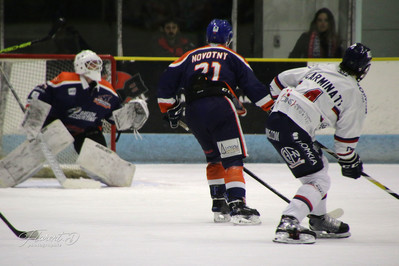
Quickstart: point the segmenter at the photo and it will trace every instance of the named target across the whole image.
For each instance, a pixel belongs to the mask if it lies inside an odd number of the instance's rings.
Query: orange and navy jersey
[[[176,96],[181,88],[189,88],[193,76],[200,73],[205,74],[208,80],[225,82],[232,89],[240,88],[247,97],[254,103],[265,110],[269,110],[273,101],[269,93],[269,88],[264,86],[256,77],[247,61],[236,52],[222,45],[207,45],[193,50],[186,53],[168,67],[161,77],[159,82],[157,96],[160,109],[164,113],[175,104]]]
[[[112,112],[121,107],[121,101],[111,84],[103,79],[94,87],[90,87],[86,80],[76,73],[66,72],[62,72],[52,80],[36,87],[32,90],[28,97],[28,105],[30,99],[37,98],[51,105],[52,107],[49,114],[49,119],[60,119],[71,132],[71,134],[78,133],[88,128],[101,127],[103,118],[113,124],[112,116]]]

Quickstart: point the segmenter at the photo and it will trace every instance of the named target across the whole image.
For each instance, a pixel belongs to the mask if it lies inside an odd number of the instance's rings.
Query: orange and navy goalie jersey
[[[102,118],[113,124],[112,112],[121,107],[121,101],[111,84],[103,79],[94,86],[90,86],[85,79],[76,73],[66,72],[62,72],[52,80],[45,83],[34,88],[28,96],[28,105],[30,99],[36,98],[49,104],[52,106],[47,120],[60,119],[70,132],[74,135],[78,134],[90,128],[97,128],[102,126]]]

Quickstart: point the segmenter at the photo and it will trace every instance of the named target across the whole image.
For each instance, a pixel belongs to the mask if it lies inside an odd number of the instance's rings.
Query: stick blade
[[[26,239],[34,239],[34,240],[39,238],[40,234],[39,231],[35,230],[33,231],[21,232],[18,236],[19,238]]]
[[[344,213],[344,210],[342,208],[338,208],[330,212],[328,212],[328,214],[329,216],[336,219],[342,217]]]

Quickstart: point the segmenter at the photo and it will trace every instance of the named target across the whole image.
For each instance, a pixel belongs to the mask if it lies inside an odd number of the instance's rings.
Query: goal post
[[[0,54],[0,66],[6,75],[8,80],[20,99],[24,105],[28,95],[34,87],[54,78],[60,73],[64,71],[69,72],[74,72],[73,62],[75,55],[71,54]],[[26,140],[26,137],[21,129],[21,125],[24,115],[19,106],[17,101],[10,90],[6,81],[2,75],[0,75],[0,160]],[[76,163],[77,155],[72,145],[56,156],[61,166],[69,177],[78,177],[84,175]],[[102,77],[112,84],[115,89],[116,83],[116,62],[112,55],[98,55],[103,61]],[[103,123],[103,131],[106,138],[108,148],[115,151],[116,130],[114,126],[105,121]],[[35,176],[51,176],[51,170],[46,167]]]

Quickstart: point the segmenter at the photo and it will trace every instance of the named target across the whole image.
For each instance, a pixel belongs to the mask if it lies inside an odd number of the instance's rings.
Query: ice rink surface
[[[127,188],[75,189],[63,189],[55,179],[30,179],[15,188],[0,189],[0,210],[18,230],[40,230],[39,240],[20,240],[0,220],[0,265],[217,265],[388,265],[399,265],[399,201],[363,177],[355,180],[341,176],[338,164],[331,162],[329,171],[332,177],[332,186],[328,195],[328,209],[343,208],[345,212],[341,219],[351,226],[352,237],[345,239],[318,240],[314,245],[290,245],[272,243],[274,232],[286,203],[255,180],[246,175],[247,185],[247,204],[261,212],[262,224],[257,226],[238,226],[214,223],[204,164],[138,164],[132,186]],[[247,168],[283,195],[291,199],[300,184],[296,181],[284,164],[246,164]],[[395,192],[399,193],[399,165],[367,165],[363,168],[365,172]],[[301,223],[307,226],[307,218]]]

